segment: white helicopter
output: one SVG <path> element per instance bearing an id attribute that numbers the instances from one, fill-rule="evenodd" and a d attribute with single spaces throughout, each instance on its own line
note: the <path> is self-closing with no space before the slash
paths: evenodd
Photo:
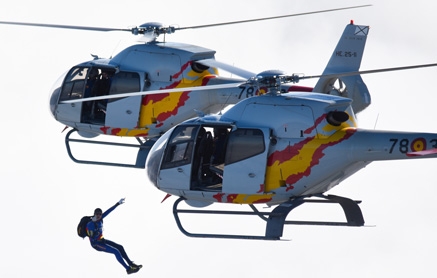
<path id="1" fill-rule="evenodd" d="M 433 64 L 358 72 L 369 30 L 369 26 L 360 26 L 351 22 L 345 29 L 322 76 L 305 76 L 287 75 L 281 71 L 264 71 L 242 84 L 223 84 L 223 88 L 238 86 L 243 90 L 266 91 L 264 94 L 242 100 L 222 114 L 208 115 L 189 120 L 169 130 L 157 140 L 151 149 L 146 161 L 146 170 L 150 181 L 159 189 L 180 198 L 174 204 L 173 212 L 179 228 L 185 235 L 195 237 L 235 238 L 276 240 L 281 238 L 284 225 L 293 224 L 364 226 L 364 219 L 357 202 L 347 198 L 324 194 L 329 190 L 374 160 L 383 160 L 437 157 L 437 134 L 390 132 L 357 129 L 355 113 L 364 110 L 370 103 L 370 93 L 359 74 L 433 66 Z M 185 230 L 178 216 L 182 213 L 203 214 L 229 214 L 256 215 L 267 221 L 266 232 L 263 236 L 244 235 L 191 233 Z M 285 221 L 290 211 L 306 202 L 339 203 L 345 212 L 346 222 Z M 177 208 L 182 200 L 194 207 L 205 207 L 215 203 L 248 204 L 254 211 L 185 210 Z M 292 92 L 287 84 L 314 77 L 320 78 L 312 92 L 305 90 Z M 253 204 L 263 204 L 276 207 L 270 212 L 260 212 Z M 340 78 L 339 89 L 332 86 Z"/>
<path id="2" fill-rule="evenodd" d="M 370 105 L 370 95 L 360 75 L 367 73 L 432 66 L 436 64 L 358 72 L 369 28 L 351 23 L 346 27 L 323 74 L 318 76 L 287 75 L 281 71 L 267 71 L 257 74 L 214 61 L 214 51 L 195 46 L 155 42 L 132 46 L 111 59 L 98 59 L 74 66 L 54 88 L 51 100 L 52 113 L 57 120 L 74 128 L 66 136 L 67 148 L 71 158 L 77 162 L 100 164 L 96 161 L 78 161 L 70 154 L 69 135 L 76 130 L 83 136 L 90 137 L 100 134 L 137 137 L 141 148 L 136 162 L 132 167 L 145 168 L 149 179 L 159 189 L 170 195 L 179 196 L 173 210 L 178 227 L 186 236 L 279 240 L 282 236 L 284 224 L 341 225 L 364 226 L 364 219 L 356 200 L 324 194 L 345 179 L 375 160 L 405 159 L 437 156 L 437 134 L 390 132 L 357 129 L 355 115 Z M 179 217 L 179 213 L 257 215 L 267 222 L 265 235 L 203 234 L 190 233 L 183 228 Z M 346 215 L 347 222 L 311 222 L 285 221 L 290 211 L 307 202 L 333 202 L 341 205 Z M 253 211 L 182 210 L 177 207 L 182 200 L 194 207 L 204 207 L 215 203 L 248 204 Z M 137 28 L 119 30 L 157 35 L 173 32 L 176 28 L 151 23 Z M 111 31 L 119 29 L 24 23 L 0 22 L 0 24 L 11 24 L 104 31 Z M 314 89 L 292 85 L 305 78 L 320 78 Z M 223 68 L 243 78 L 233 79 L 216 76 L 217 68 Z M 253 205 L 262 203 L 276 207 L 270 212 L 261 212 Z M 221 115 L 214 114 L 227 104 L 236 104 Z M 194 108 L 210 115 L 187 120 L 195 115 Z M 102 165 L 130 166 L 103 162 Z M 213 25 L 205 25 L 185 28 L 209 27 Z"/>
<path id="3" fill-rule="evenodd" d="M 373 161 L 437 157 L 437 134 L 366 130 L 357 127 L 354 109 L 360 111 L 370 104 L 370 95 L 359 74 L 419 67 L 436 66 L 436 64 L 373 71 L 351 72 L 359 68 L 369 28 L 351 23 L 345 29 L 324 73 L 312 92 L 282 92 L 283 83 L 296 82 L 303 77 L 287 75 L 280 71 L 266 71 L 249 80 L 248 84 L 267 89 L 267 94 L 242 100 L 221 115 L 212 115 L 195 118 L 178 125 L 161 136 L 152 148 L 146 162 L 146 170 L 150 181 L 159 189 L 180 198 L 174 203 L 173 212 L 179 229 L 187 236 L 200 237 L 279 240 L 282 236 L 285 224 L 364 226 L 365 221 L 357 201 L 325 193 Z M 257 215 L 267 222 L 265 235 L 205 234 L 188 232 L 183 226 L 179 217 L 180 213 L 203 214 L 213 214 Z M 347 222 L 287 221 L 286 217 L 295 208 L 307 202 L 334 203 L 341 205 L 346 217 Z M 192 207 L 205 207 L 215 203 L 248 204 L 253 211 L 186 210 L 177 208 L 182 200 Z M 260 212 L 253 204 L 266 204 L 275 208 L 269 212 Z M 340 88 L 333 88 L 332 83 L 339 78 L 344 85 Z M 325 91 L 327 87 L 331 89 L 329 93 L 316 93 Z"/>
<path id="4" fill-rule="evenodd" d="M 55 119 L 68 127 L 73 128 L 66 134 L 66 146 L 70 158 L 77 163 L 108 165 L 144 168 L 145 159 L 156 138 L 177 124 L 198 115 L 199 111 L 205 114 L 220 112 L 227 105 L 236 103 L 245 98 L 257 95 L 262 92 L 257 88 L 241 84 L 256 74 L 233 67 L 215 60 L 215 51 L 194 45 L 161 41 L 156 38 L 181 30 L 203 28 L 304 15 L 331 12 L 366 7 L 370 5 L 363 5 L 303 13 L 214 24 L 184 27 L 165 26 L 160 23 L 150 22 L 137 27 L 124 29 L 18 22 L 0 21 L 0 24 L 10 24 L 24 26 L 70 29 L 92 31 L 125 31 L 137 35 L 143 35 L 142 42 L 128 47 L 109 60 L 95 56 L 93 60 L 76 65 L 58 79 L 51 92 L 50 109 Z M 84 160 L 76 158 L 73 154 L 70 142 L 132 147 L 140 149 L 134 164 L 112 163 L 95 160 Z M 117 144 L 103 136 L 96 140 L 89 140 L 97 135 L 107 135 L 123 137 L 135 137 L 139 144 Z M 287 91 L 296 90 L 312 91 L 312 88 L 285 84 L 282 89 Z M 218 75 L 218 68 L 226 70 L 242 78 L 229 78 Z M 70 136 L 76 132 L 83 138 L 75 139 Z M 328 93 L 330 89 L 326 88 L 323 92 Z"/>

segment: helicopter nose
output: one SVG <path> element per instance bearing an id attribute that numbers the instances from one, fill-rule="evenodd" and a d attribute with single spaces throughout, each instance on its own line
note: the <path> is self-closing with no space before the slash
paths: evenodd
<path id="1" fill-rule="evenodd" d="M 61 89 L 61 87 L 57 87 L 57 88 L 52 89 L 49 102 L 49 106 L 51 114 L 55 117 L 55 113 L 57 104 L 59 97 Z"/>
<path id="2" fill-rule="evenodd" d="M 49 107 L 50 111 L 54 118 L 56 118 L 56 109 L 61 91 L 62 85 L 63 80 L 64 80 L 67 73 L 66 71 L 64 74 L 59 77 L 52 87 L 51 91 L 50 92 L 49 103 Z"/>
<path id="3" fill-rule="evenodd" d="M 155 187 L 159 188 L 158 179 L 162 158 L 164 154 L 165 148 L 169 139 L 170 135 L 174 129 L 174 127 L 164 134 L 155 142 L 150 151 L 146 160 L 146 170 L 147 176 L 149 180 Z"/>

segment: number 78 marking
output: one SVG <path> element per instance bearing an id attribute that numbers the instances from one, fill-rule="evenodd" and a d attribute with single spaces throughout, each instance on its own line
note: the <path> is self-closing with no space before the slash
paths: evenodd
<path id="1" fill-rule="evenodd" d="M 419 151 L 426 150 L 427 148 L 427 143 L 425 139 L 423 138 L 417 138 L 413 140 L 412 139 L 411 145 L 409 139 L 404 138 L 404 139 L 391 138 L 389 141 L 392 142 L 391 149 L 390 147 L 389 153 L 391 154 L 396 149 L 394 148 L 398 148 L 400 153 L 406 153 L 410 151 Z M 437 148 L 437 139 L 433 139 L 428 142 L 432 145 L 432 148 Z"/>

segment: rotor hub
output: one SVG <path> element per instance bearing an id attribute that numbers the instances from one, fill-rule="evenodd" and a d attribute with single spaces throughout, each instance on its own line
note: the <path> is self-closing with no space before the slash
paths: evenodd
<path id="1" fill-rule="evenodd" d="M 147 37 L 152 37 L 152 39 L 156 39 L 159 35 L 164 34 L 170 34 L 175 32 L 175 27 L 171 26 L 164 26 L 162 23 L 158 22 L 148 22 L 143 24 L 138 27 L 135 27 L 131 29 L 132 34 L 137 35 L 141 34 Z"/>
<path id="2" fill-rule="evenodd" d="M 275 94 L 280 93 L 282 84 L 291 82 L 295 83 L 298 82 L 298 76 L 294 75 L 287 75 L 284 71 L 278 70 L 267 70 L 258 74 L 254 77 L 249 80 L 249 83 L 255 84 L 260 87 L 266 87 L 271 94 Z"/>
<path id="3" fill-rule="evenodd" d="M 281 84 L 281 78 L 282 76 L 286 76 L 285 72 L 278 70 L 268 70 L 260 73 L 255 77 L 256 81 L 261 85 L 263 85 L 269 87 L 279 87 Z"/>

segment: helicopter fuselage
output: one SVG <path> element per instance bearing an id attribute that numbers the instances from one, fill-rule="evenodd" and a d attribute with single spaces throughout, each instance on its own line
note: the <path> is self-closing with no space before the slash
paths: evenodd
<path id="1" fill-rule="evenodd" d="M 261 203 L 278 204 L 298 196 L 310 196 L 324 193 L 373 161 L 427 157 L 437 155 L 417 156 L 413 154 L 426 150 L 432 150 L 437 147 L 437 134 L 394 132 L 357 129 L 350 99 L 323 94 L 305 92 L 260 96 L 242 101 L 220 116 L 208 116 L 187 121 L 164 134 L 154 145 L 146 162 L 148 176 L 152 183 L 161 190 L 173 195 L 184 197 L 188 202 L 199 206 L 217 202 L 247 204 Z M 218 143 L 222 134 L 223 139 L 224 143 Z M 221 153 L 221 159 L 215 159 Z"/>
<path id="2" fill-rule="evenodd" d="M 214 58 L 215 51 L 196 46 L 177 43 L 155 43 L 139 44 L 127 48 L 111 59 L 97 59 L 74 66 L 54 87 L 50 103 L 51 111 L 57 121 L 77 129 L 82 133 L 124 136 L 151 137 L 159 135 L 178 123 L 196 116 L 196 110 L 206 113 L 216 113 L 227 105 L 236 103 L 243 98 L 253 96 L 257 92 L 242 89 L 237 87 L 224 90 L 192 91 L 184 91 L 185 87 L 190 87 L 233 83 L 238 84 L 245 80 L 234 78 L 228 78 L 220 77 L 216 68 L 208 67 L 196 62 L 198 60 Z M 181 87 L 181 92 L 128 97 L 98 101 L 86 101 L 78 103 L 62 103 L 63 101 L 75 99 L 85 99 L 89 97 L 155 90 L 173 89 Z"/>

